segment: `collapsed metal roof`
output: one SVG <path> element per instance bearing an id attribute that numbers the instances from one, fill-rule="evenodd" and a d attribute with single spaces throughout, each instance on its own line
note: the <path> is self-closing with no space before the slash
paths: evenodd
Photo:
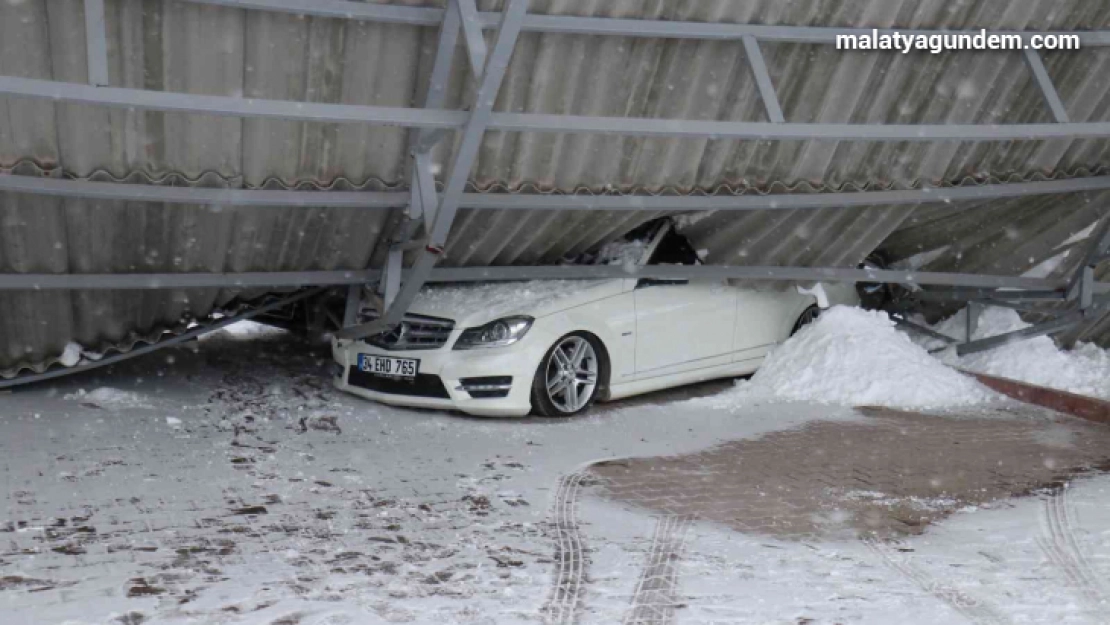
<path id="1" fill-rule="evenodd" d="M 490 196 L 548 194 L 719 197 L 912 189 L 1102 176 L 1110 164 L 1110 144 L 1104 136 L 1022 140 L 915 141 L 773 140 L 493 131 L 484 132 L 467 188 Z M 0 96 L 0 172 L 14 175 L 133 184 L 245 189 L 404 191 L 410 186 L 413 137 L 407 129 L 375 125 L 229 117 Z M 375 22 L 174 1 L 122 0 L 105 4 L 106 84 L 130 89 L 274 100 L 414 108 L 425 101 L 439 41 L 438 26 Z M 352 208 L 239 206 L 85 199 L 0 191 L 0 273 L 227 273 L 380 268 L 405 218 L 405 209 L 361 210 Z M 718 265 L 852 267 L 878 247 L 902 257 L 949 246 L 930 266 L 939 270 L 1016 276 L 1050 257 L 1057 246 L 1105 214 L 1105 192 L 866 207 L 719 212 L 685 220 L 683 229 Z M 524 31 L 518 38 L 493 111 L 605 117 L 770 122 L 745 41 Z M 758 45 L 786 121 L 811 124 L 1043 124 L 1054 119 L 1021 52 L 897 53 L 840 52 L 825 44 L 765 40 Z M 855 1 L 537 2 L 529 15 L 579 15 L 663 22 L 920 29 L 1102 30 L 1110 28 L 1110 3 L 1073 0 Z M 179 327 L 183 318 L 203 318 L 243 293 L 241 289 L 192 288 L 143 291 L 3 291 L 0 297 L 0 375 L 46 368 L 71 340 L 99 352 Z M 614 239 L 647 220 L 676 210 L 567 211 L 463 208 L 450 230 L 441 266 L 550 265 Z M 86 17 L 79 6 L 30 1 L 0 4 L 0 75 L 72 83 L 90 82 L 88 46 L 58 44 L 85 41 Z M 1072 123 L 1110 122 L 1110 47 L 1039 55 Z M 466 44 L 460 36 L 441 108 L 461 111 L 472 104 L 477 83 L 468 73 Z M 441 190 L 463 133 L 456 132 L 430 152 Z M 482 11 L 500 11 L 502 2 L 479 2 Z M 404 2 L 404 6 L 445 6 L 441 3 Z"/>

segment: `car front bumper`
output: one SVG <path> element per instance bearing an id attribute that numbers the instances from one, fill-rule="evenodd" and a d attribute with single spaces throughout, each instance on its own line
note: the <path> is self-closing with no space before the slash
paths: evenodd
<path id="1" fill-rule="evenodd" d="M 544 352 L 544 345 L 527 337 L 512 346 L 470 350 L 452 350 L 453 339 L 444 347 L 432 350 L 389 351 L 361 342 L 333 341 L 333 358 L 342 367 L 332 380 L 337 388 L 365 398 L 392 405 L 419 408 L 458 410 L 475 416 L 523 416 L 531 411 L 530 391 L 535 372 Z M 419 363 L 417 379 L 412 381 L 371 376 L 358 370 L 358 354 L 417 359 Z M 502 378 L 511 378 L 508 393 L 503 397 L 476 397 L 463 388 L 463 378 Z"/>

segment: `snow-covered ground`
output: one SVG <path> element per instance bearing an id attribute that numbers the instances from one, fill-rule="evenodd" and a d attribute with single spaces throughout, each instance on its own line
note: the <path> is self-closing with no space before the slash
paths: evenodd
<path id="1" fill-rule="evenodd" d="M 0 457 L 6 510 L 0 518 L 0 621 L 3 625 L 161 623 L 337 624 L 348 623 L 533 623 L 557 619 L 552 610 L 558 554 L 567 552 L 558 514 L 573 516 L 590 551 L 576 613 L 587 624 L 628 621 L 631 598 L 643 595 L 645 561 L 657 551 L 659 518 L 590 496 L 559 508 L 562 478 L 599 459 L 686 453 L 823 420 L 854 421 L 865 418 L 849 408 L 760 397 L 686 400 L 686 391 L 608 406 L 576 420 L 487 420 L 385 407 L 339 393 L 327 384 L 328 350 L 281 333 L 224 333 L 213 338 L 115 367 L 0 396 Z M 1097 623 L 1110 605 L 1110 479 L 1096 475 L 1081 479 L 1063 496 L 1041 495 L 962 513 L 902 543 L 783 541 L 688 520 L 668 526 L 669 545 L 683 553 L 675 563 L 677 605 L 668 606 L 678 623 L 883 623 L 1018 622 Z M 726 383 L 699 388 L 698 393 L 733 392 Z"/>
<path id="2" fill-rule="evenodd" d="M 917 536 L 894 542 L 853 541 L 795 542 L 742 534 L 707 524 L 693 523 L 686 532 L 685 552 L 680 570 L 678 623 L 882 624 L 1018 623 L 1105 624 L 1110 590 L 1110 477 L 1076 482 L 1066 491 L 1007 502 L 991 509 L 969 509 Z M 644 553 L 650 550 L 656 520 L 598 499 L 585 501 L 580 512 L 595 545 L 592 600 L 597 609 L 589 622 L 616 623 L 627 610 L 637 577 L 643 567 Z M 1066 505 L 1069 514 L 1064 518 L 1055 511 Z"/>
<path id="3" fill-rule="evenodd" d="M 1082 343 L 1070 350 L 1059 349 L 1051 337 L 1040 336 L 1010 343 L 991 350 L 958 357 L 951 348 L 939 354 L 941 360 L 950 365 L 977 372 L 1026 382 L 1088 396 L 1110 399 L 1110 351 L 1088 343 Z M 997 307 L 981 307 L 977 309 L 978 319 L 972 338 L 976 340 L 1004 334 L 1027 328 L 1031 325 L 1021 319 L 1015 310 Z M 967 309 L 963 309 L 955 315 L 937 324 L 933 329 L 943 334 L 962 340 L 966 335 Z M 944 343 L 936 339 L 916 336 L 915 341 L 930 349 L 943 347 Z"/>
<path id="4" fill-rule="evenodd" d="M 813 322 L 771 353 L 750 383 L 741 383 L 734 398 L 763 397 L 844 405 L 877 405 L 906 408 L 946 408 L 987 403 L 995 398 L 995 394 L 970 378 L 941 363 L 899 330 L 886 313 L 842 306 L 836 306 L 825 311 Z"/>

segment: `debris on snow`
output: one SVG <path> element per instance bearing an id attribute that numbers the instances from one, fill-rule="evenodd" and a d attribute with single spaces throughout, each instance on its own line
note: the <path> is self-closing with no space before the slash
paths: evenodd
<path id="1" fill-rule="evenodd" d="M 302 434 L 312 430 L 331 432 L 340 435 L 342 431 L 338 423 L 338 417 L 334 415 L 313 413 L 313 414 L 299 418 L 297 431 Z"/>
<path id="2" fill-rule="evenodd" d="M 972 379 L 946 366 L 895 328 L 895 324 L 886 313 L 836 305 L 769 354 L 761 368 L 749 382 L 740 382 L 737 392 L 741 395 L 854 406 L 864 405 L 922 409 L 974 405 L 990 401 L 997 396 Z"/>
<path id="3" fill-rule="evenodd" d="M 889 495 L 883 492 L 868 490 L 852 490 L 843 494 L 844 498 L 850 500 L 864 501 L 890 508 L 901 506 L 923 511 L 941 511 L 958 505 L 960 501 L 951 497 L 942 496 L 929 498 L 914 496 L 905 496 Z"/>
<path id="4" fill-rule="evenodd" d="M 984 374 L 1007 378 L 1087 396 L 1110 399 L 1110 352 L 1091 344 L 1080 344 L 1070 351 L 1060 349 L 1051 337 L 1042 336 L 1017 341 L 986 351 L 959 357 L 952 348 L 940 353 L 941 360 L 950 365 Z M 975 340 L 999 335 L 1030 327 L 1014 310 L 997 307 L 980 308 L 976 330 L 971 337 Z M 967 309 L 963 310 L 933 327 L 935 331 L 960 339 L 965 335 Z M 939 347 L 942 343 L 936 339 L 917 338 L 918 342 L 927 347 Z"/>

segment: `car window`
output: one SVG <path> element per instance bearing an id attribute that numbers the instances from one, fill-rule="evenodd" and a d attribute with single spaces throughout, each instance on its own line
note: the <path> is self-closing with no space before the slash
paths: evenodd
<path id="1" fill-rule="evenodd" d="M 700 259 L 696 251 L 685 237 L 671 229 L 658 244 L 647 264 L 652 265 L 696 265 L 701 263 Z"/>

